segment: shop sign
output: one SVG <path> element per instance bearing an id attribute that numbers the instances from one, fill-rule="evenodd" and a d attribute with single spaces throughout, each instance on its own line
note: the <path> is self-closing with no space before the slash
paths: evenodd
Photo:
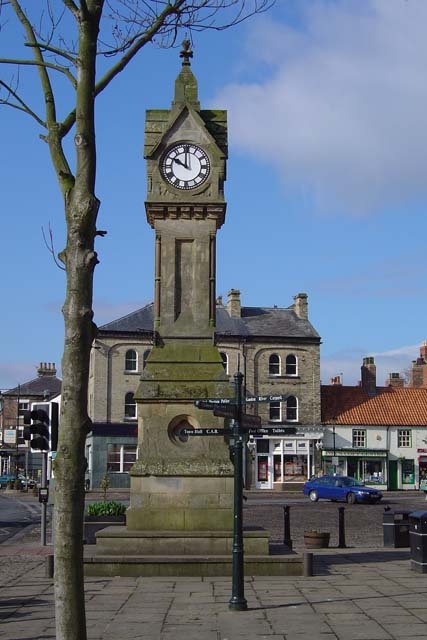
<path id="1" fill-rule="evenodd" d="M 379 451 L 371 450 L 365 450 L 361 449 L 355 450 L 354 449 L 348 450 L 341 449 L 335 451 L 336 455 L 342 457 L 353 457 L 376 458 L 383 458 L 387 457 L 387 452 L 383 450 L 377 450 Z M 329 449 L 322 449 L 322 457 L 328 457 L 334 455 L 334 451 Z"/>
<path id="2" fill-rule="evenodd" d="M 16 430 L 14 429 L 5 429 L 4 432 L 4 443 L 7 444 L 16 444 Z"/>

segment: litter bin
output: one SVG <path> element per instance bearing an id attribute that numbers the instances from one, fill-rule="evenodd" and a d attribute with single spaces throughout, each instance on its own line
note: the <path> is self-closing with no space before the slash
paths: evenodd
<path id="1" fill-rule="evenodd" d="M 411 569 L 420 573 L 427 573 L 427 511 L 415 511 L 410 513 L 409 519 L 410 523 L 410 536 L 411 558 Z"/>
<path id="2" fill-rule="evenodd" d="M 410 539 L 409 532 L 410 528 L 409 517 L 410 511 L 385 511 L 383 515 L 383 538 L 384 546 L 387 547 L 402 548 L 410 546 Z"/>

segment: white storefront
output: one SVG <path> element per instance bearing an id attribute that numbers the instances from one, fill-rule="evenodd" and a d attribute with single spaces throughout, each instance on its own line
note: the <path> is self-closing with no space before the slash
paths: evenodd
<path id="1" fill-rule="evenodd" d="M 255 485 L 256 489 L 269 489 L 280 488 L 288 484 L 303 483 L 315 473 L 315 462 L 319 457 L 319 443 L 323 437 L 323 432 L 316 427 L 308 427 L 299 430 L 292 436 L 288 437 L 264 436 L 260 438 L 256 438 L 254 456 L 254 465 Z"/>

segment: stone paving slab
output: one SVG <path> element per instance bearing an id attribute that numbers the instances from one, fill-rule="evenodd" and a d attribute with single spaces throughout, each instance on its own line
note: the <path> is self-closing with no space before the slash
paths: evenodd
<path id="1" fill-rule="evenodd" d="M 228 610 L 228 602 L 231 596 L 231 579 L 226 577 L 204 578 L 170 578 L 86 578 L 85 583 L 88 640 L 95 640 L 248 640 L 420 640 L 427 639 L 427 577 L 411 571 L 409 550 L 340 550 L 330 549 L 315 552 L 313 577 L 245 577 L 245 593 L 248 603 L 248 611 L 237 612 Z M 0 638 L 6 640 L 47 640 L 55 637 L 53 582 L 45 574 L 45 557 L 22 546 L 14 555 L 0 556 Z"/>

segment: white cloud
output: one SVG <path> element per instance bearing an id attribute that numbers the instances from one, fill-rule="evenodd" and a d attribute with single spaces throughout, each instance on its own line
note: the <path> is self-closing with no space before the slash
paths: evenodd
<path id="1" fill-rule="evenodd" d="M 349 211 L 361 213 L 426 197 L 427 193 L 425 170 L 427 162 L 427 39 L 424 34 L 427 21 L 427 3 L 423 0 L 352 0 L 336 3 L 329 0 L 301 0 L 302 14 L 296 27 L 280 22 L 280 10 L 252 23 L 248 64 L 263 65 L 264 79 L 255 82 L 229 85 L 215 99 L 215 104 L 224 104 L 229 110 L 232 141 L 243 152 L 251 154 L 276 167 L 287 189 L 299 189 L 309 193 L 322 211 Z"/>

